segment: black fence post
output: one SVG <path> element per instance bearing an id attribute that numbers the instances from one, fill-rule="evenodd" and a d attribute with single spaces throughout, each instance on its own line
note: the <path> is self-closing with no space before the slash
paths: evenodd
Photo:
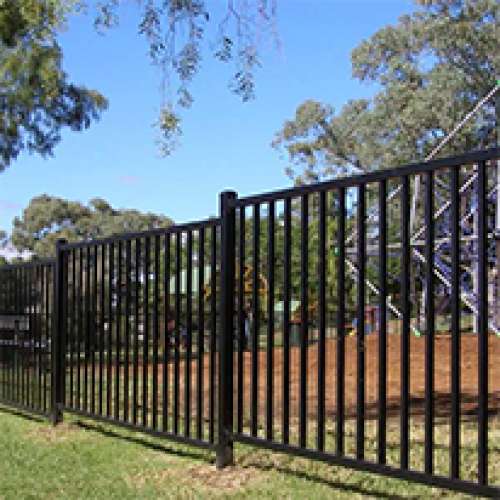
<path id="1" fill-rule="evenodd" d="M 233 463 L 233 444 L 231 436 L 233 429 L 233 356 L 234 326 L 233 320 L 234 310 L 235 249 L 235 208 L 230 206 L 229 202 L 238 196 L 234 191 L 225 191 L 220 194 L 221 234 L 221 312 L 221 328 L 219 342 L 219 359 L 218 392 L 219 399 L 218 414 L 218 442 L 216 463 L 218 470 Z"/>
<path id="2" fill-rule="evenodd" d="M 67 241 L 63 239 L 59 239 L 56 244 L 56 256 L 54 268 L 53 297 L 53 323 L 51 345 L 51 361 L 52 365 L 51 384 L 51 423 L 55 426 L 63 420 L 62 409 L 64 402 L 65 370 L 64 363 L 65 359 L 64 342 L 66 326 L 65 311 L 65 292 L 67 284 L 66 279 L 67 268 L 66 263 L 66 255 L 62 247 Z"/>

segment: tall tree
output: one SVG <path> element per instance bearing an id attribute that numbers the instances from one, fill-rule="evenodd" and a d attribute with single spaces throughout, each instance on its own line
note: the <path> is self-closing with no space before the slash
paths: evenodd
<path id="1" fill-rule="evenodd" d="M 13 245 L 18 251 L 28 251 L 38 258 L 54 256 L 56 239 L 64 238 L 70 242 L 81 241 L 87 241 L 98 238 L 106 237 L 126 232 L 134 232 L 170 226 L 173 220 L 166 216 L 140 212 L 136 210 L 115 209 L 107 202 L 98 198 L 91 200 L 87 206 L 75 201 L 69 201 L 46 195 L 42 195 L 32 199 L 20 218 L 15 218 L 13 222 L 13 230 L 10 238 Z"/>
<path id="2" fill-rule="evenodd" d="M 337 115 L 329 105 L 310 100 L 304 102 L 297 109 L 294 117 L 277 132 L 273 145 L 287 150 L 292 165 L 287 172 L 298 183 L 309 182 L 323 178 L 342 175 L 359 169 L 370 170 L 392 167 L 425 158 L 433 149 L 495 84 L 500 70 L 500 4 L 495 0 L 415 0 L 416 8 L 412 14 L 402 16 L 396 25 L 383 28 L 353 50 L 351 55 L 353 76 L 364 82 L 376 82 L 381 89 L 374 98 L 349 101 Z M 463 151 L 468 147 L 489 147 L 497 141 L 495 103 L 491 101 L 486 104 L 476 118 L 442 150 L 442 154 Z"/>
<path id="3" fill-rule="evenodd" d="M 92 121 L 98 118 L 107 105 L 106 99 L 96 91 L 71 83 L 62 68 L 62 51 L 56 40 L 56 33 L 63 27 L 67 16 L 73 9 L 73 2 L 64 2 L 57 0 L 22 0 L 16 1 L 0 0 L 0 106 L 0 172 L 10 165 L 24 149 L 46 156 L 52 152 L 54 147 L 60 141 L 62 129 L 81 130 L 89 126 Z"/>

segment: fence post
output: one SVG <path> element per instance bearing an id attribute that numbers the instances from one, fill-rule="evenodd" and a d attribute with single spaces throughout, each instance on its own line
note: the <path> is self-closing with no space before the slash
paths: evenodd
<path id="1" fill-rule="evenodd" d="M 223 191 L 220 196 L 221 231 L 221 243 L 221 327 L 219 343 L 219 354 L 218 395 L 219 399 L 218 412 L 218 440 L 216 466 L 220 469 L 233 463 L 233 444 L 231 436 L 233 429 L 233 353 L 234 325 L 233 321 L 234 311 L 235 246 L 235 209 L 228 204 L 238 196 L 234 191 Z"/>
<path id="2" fill-rule="evenodd" d="M 66 326 L 65 321 L 65 300 L 66 274 L 67 270 L 66 261 L 66 257 L 62 246 L 67 243 L 65 239 L 58 239 L 56 245 L 56 257 L 54 267 L 53 298 L 53 323 L 51 345 L 51 370 L 52 374 L 51 379 L 51 422 L 54 426 L 61 422 L 63 417 L 62 412 L 62 408 L 64 401 L 65 370 L 64 363 L 65 359 L 64 342 Z"/>

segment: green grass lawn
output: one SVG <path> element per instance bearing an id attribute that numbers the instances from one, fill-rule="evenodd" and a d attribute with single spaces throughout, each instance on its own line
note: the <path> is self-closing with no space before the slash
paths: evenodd
<path id="1" fill-rule="evenodd" d="M 241 445 L 235 445 L 235 466 L 216 472 L 213 453 L 171 443 L 167 441 L 78 417 L 65 415 L 65 423 L 52 429 L 44 419 L 15 412 L 0 405 L 0 499 L 59 498 L 69 499 L 114 498 L 206 498 L 219 497 L 250 498 L 288 498 L 292 499 L 327 498 L 351 499 L 355 498 L 402 499 L 441 498 L 468 498 L 463 495 L 367 473 L 359 473 L 348 469 Z M 473 457 L 464 456 L 462 464 Z M 499 474 L 495 466 L 492 476 Z M 438 461 L 445 458 L 437 456 Z"/>

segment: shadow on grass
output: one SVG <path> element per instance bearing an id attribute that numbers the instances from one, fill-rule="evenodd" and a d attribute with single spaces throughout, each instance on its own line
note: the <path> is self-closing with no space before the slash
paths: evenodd
<path id="1" fill-rule="evenodd" d="M 140 445 L 151 450 L 172 454 L 182 458 L 189 458 L 197 460 L 202 460 L 208 463 L 215 463 L 215 457 L 210 457 L 209 452 L 202 450 L 198 450 L 193 447 L 193 450 L 183 449 L 179 447 L 169 447 L 168 437 L 161 443 L 156 443 L 148 440 L 146 435 L 140 435 L 140 431 L 130 431 L 133 432 L 137 432 L 138 436 L 127 435 L 108 429 L 97 423 L 90 423 L 79 419 L 74 421 L 74 424 L 83 429 L 98 433 L 107 437 L 116 438 Z M 152 438 L 156 439 L 160 438 Z"/>
<path id="2" fill-rule="evenodd" d="M 339 480 L 326 479 L 319 474 L 303 471 L 298 471 L 284 465 L 279 465 L 268 463 L 264 463 L 266 459 L 260 461 L 255 458 L 259 456 L 258 454 L 249 460 L 244 460 L 244 464 L 240 464 L 236 463 L 236 467 L 240 467 L 244 468 L 251 466 L 263 472 L 273 471 L 297 478 L 314 482 L 318 484 L 322 484 L 340 492 L 350 492 L 354 494 L 367 495 L 376 498 L 391 500 L 416 500 L 422 497 L 418 495 L 411 495 L 401 496 L 396 494 L 384 493 L 374 488 L 370 488 L 346 483 Z M 93 424 L 82 420 L 78 420 L 74 423 L 83 429 L 99 433 L 104 436 L 122 439 L 132 443 L 141 445 L 149 449 L 174 455 L 178 457 L 198 460 L 213 465 L 215 471 L 215 453 L 206 451 L 193 449 L 193 450 L 177 447 L 170 447 L 168 443 L 158 443 L 152 442 L 141 436 L 127 436 L 109 429 L 102 427 L 101 424 Z M 352 473 L 357 473 L 354 469 Z"/>
<path id="3" fill-rule="evenodd" d="M 4 404 L 0 403 L 0 411 L 11 415 L 16 416 L 32 421 L 39 423 L 45 423 L 50 424 L 50 421 L 45 417 L 41 415 L 33 414 L 28 412 L 28 410 L 22 410 L 4 405 Z"/>
<path id="4" fill-rule="evenodd" d="M 318 474 L 305 471 L 298 471 L 283 465 L 269 464 L 263 464 L 255 460 L 246 461 L 244 466 L 251 466 L 266 472 L 278 472 L 286 475 L 324 485 L 328 487 L 343 493 L 361 494 L 364 498 L 365 495 L 376 498 L 391 500 L 418 500 L 422 495 L 407 495 L 403 496 L 389 493 L 385 493 L 375 488 L 371 488 L 347 483 L 340 480 L 327 479 Z M 356 474 L 367 474 L 369 473 L 356 471 L 353 469 L 348 469 Z"/>

